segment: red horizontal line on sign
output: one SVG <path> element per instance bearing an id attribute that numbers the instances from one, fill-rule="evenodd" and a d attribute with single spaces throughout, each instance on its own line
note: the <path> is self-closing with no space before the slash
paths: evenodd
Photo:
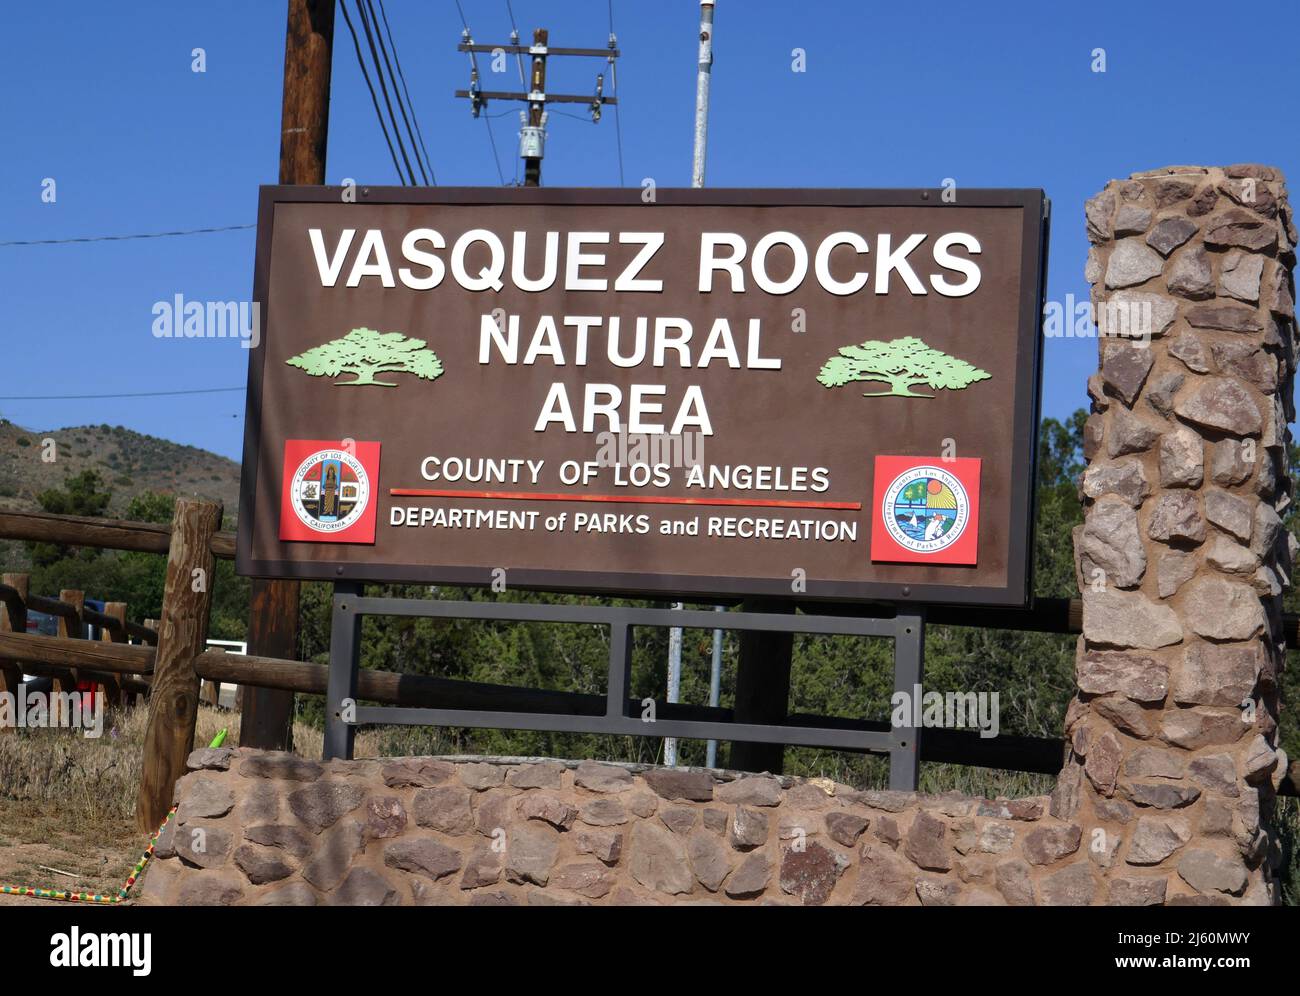
<path id="1" fill-rule="evenodd" d="M 392 488 L 389 495 L 397 497 L 434 497 L 544 501 L 721 506 L 733 506 L 846 510 L 862 510 L 861 502 L 842 502 L 763 499 L 689 498 L 669 496 L 601 495 L 586 495 L 493 491 L 469 491 L 441 489 Z"/>

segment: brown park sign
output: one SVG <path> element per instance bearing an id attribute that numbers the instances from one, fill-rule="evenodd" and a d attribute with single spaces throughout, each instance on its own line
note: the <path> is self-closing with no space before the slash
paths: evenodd
<path id="1" fill-rule="evenodd" d="M 635 190 L 266 187 L 260 202 L 255 291 L 266 326 L 250 361 L 238 552 L 239 572 L 270 577 L 440 583 L 578 591 L 1020 605 L 1028 598 L 1047 202 L 1038 190 L 926 191 L 793 190 L 661 190 L 648 202 Z"/>

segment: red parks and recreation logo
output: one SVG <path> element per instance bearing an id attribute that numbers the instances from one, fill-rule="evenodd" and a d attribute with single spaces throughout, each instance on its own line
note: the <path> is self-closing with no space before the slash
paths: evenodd
<path id="1" fill-rule="evenodd" d="M 871 560 L 882 561 L 974 565 L 977 561 L 980 458 L 942 459 L 878 455 L 875 459 Z"/>
<path id="2" fill-rule="evenodd" d="M 377 509 L 375 493 L 378 482 L 380 443 L 333 440 L 286 440 L 284 452 L 282 501 L 279 534 L 280 540 L 372 544 L 375 540 Z"/>

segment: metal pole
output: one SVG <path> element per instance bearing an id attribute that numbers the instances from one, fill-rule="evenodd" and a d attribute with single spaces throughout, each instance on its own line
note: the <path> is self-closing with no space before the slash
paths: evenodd
<path id="1" fill-rule="evenodd" d="M 923 613 L 914 609 L 910 615 L 900 611 L 895 620 L 895 691 L 905 693 L 908 701 L 915 701 L 921 694 L 924 671 L 925 622 Z M 919 739 L 921 731 L 910 724 L 891 728 L 890 771 L 890 790 L 916 791 L 919 783 L 920 761 Z"/>
<path id="2" fill-rule="evenodd" d="M 701 13 L 693 156 L 692 187 L 699 188 L 704 186 L 707 143 L 707 128 L 712 60 L 712 42 L 714 15 L 714 0 L 701 0 Z M 711 676 L 710 704 L 716 706 L 719 700 L 720 684 L 721 630 L 715 629 Z M 672 653 L 675 637 L 678 653 L 677 668 L 680 672 L 680 652 L 681 628 L 673 628 L 670 632 L 670 695 L 672 691 L 673 658 Z M 707 766 L 711 768 L 716 764 L 717 740 L 712 739 L 707 742 Z M 670 702 L 677 701 L 670 696 Z M 667 759 L 667 746 L 664 753 Z"/>
<path id="3" fill-rule="evenodd" d="M 709 704 L 713 707 L 718 707 L 720 699 L 720 686 L 722 645 L 723 633 L 721 629 L 713 629 L 713 642 Z M 717 751 L 717 739 L 709 739 L 707 743 L 707 750 L 706 767 L 711 768 L 716 767 Z M 725 612 L 725 606 L 715 606 L 715 612 Z"/>
<path id="4" fill-rule="evenodd" d="M 355 703 L 361 632 L 361 617 L 356 611 L 355 601 L 364 594 L 362 584 L 350 582 L 335 582 L 332 603 L 331 633 L 323 747 L 323 760 L 352 759 L 356 727 L 343 714 L 347 702 Z"/>
<path id="5" fill-rule="evenodd" d="M 667 702 L 676 704 L 680 698 L 680 689 L 682 642 L 682 628 L 672 626 L 669 631 Z M 677 763 L 677 738 L 667 737 L 664 741 L 664 757 L 666 766 L 675 767 Z M 671 609 L 680 611 L 683 607 L 683 602 L 672 603 Z"/>
<path id="6" fill-rule="evenodd" d="M 704 186 L 707 140 L 707 129 L 712 60 L 712 42 L 714 15 L 714 0 L 701 0 L 701 18 L 699 38 L 699 59 L 697 81 L 692 186 L 698 188 Z"/>

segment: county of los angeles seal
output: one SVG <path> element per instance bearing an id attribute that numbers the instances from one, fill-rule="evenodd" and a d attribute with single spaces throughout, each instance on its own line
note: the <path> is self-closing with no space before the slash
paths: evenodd
<path id="1" fill-rule="evenodd" d="M 362 517 L 371 499 L 371 486 L 369 476 L 363 464 L 350 452 L 340 449 L 324 449 L 312 453 L 299 464 L 290 482 L 290 491 L 293 509 L 300 522 L 314 532 L 328 534 L 346 530 Z"/>
<path id="2" fill-rule="evenodd" d="M 966 489 L 957 477 L 938 467 L 922 465 L 911 468 L 895 477 L 885 492 L 881 510 L 884 525 L 891 538 L 904 549 L 920 554 L 936 553 L 949 547 L 960 538 L 970 519 L 970 502 Z"/>

